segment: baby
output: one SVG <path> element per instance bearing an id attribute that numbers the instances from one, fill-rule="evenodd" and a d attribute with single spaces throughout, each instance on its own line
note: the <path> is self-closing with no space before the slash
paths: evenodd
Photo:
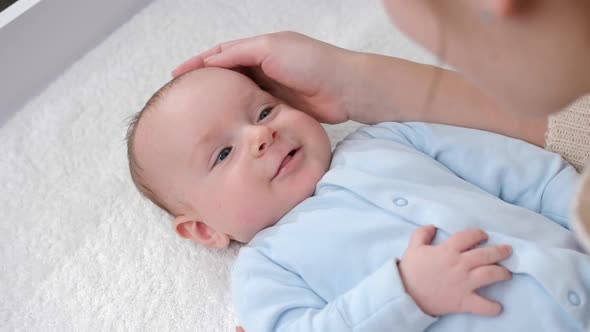
<path id="1" fill-rule="evenodd" d="M 174 216 L 173 226 L 179 235 L 210 247 L 225 247 L 233 240 L 249 244 L 241 249 L 232 273 L 234 303 L 246 331 L 356 331 L 412 330 L 453 331 L 464 330 L 493 331 L 502 330 L 577 331 L 590 327 L 590 257 L 582 252 L 569 228 L 568 207 L 579 175 L 556 155 L 517 140 L 479 131 L 440 125 L 386 123 L 362 128 L 339 143 L 331 159 L 329 139 L 319 122 L 268 94 L 243 75 L 223 69 L 209 68 L 187 73 L 161 88 L 132 122 L 128 134 L 130 171 L 135 184 L 144 195 Z"/>

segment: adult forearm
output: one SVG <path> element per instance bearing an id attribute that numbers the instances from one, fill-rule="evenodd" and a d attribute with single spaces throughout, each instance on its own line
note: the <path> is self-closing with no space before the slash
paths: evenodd
<path id="1" fill-rule="evenodd" d="M 402 59 L 373 54 L 357 53 L 353 60 L 360 73 L 360 78 L 353 91 L 346 92 L 350 120 L 371 124 L 387 121 L 418 121 L 447 124 L 485 130 L 521 139 L 540 146 L 544 146 L 544 137 L 547 126 L 547 119 L 527 117 L 502 109 L 490 98 L 456 72 L 429 65 L 421 64 Z"/>

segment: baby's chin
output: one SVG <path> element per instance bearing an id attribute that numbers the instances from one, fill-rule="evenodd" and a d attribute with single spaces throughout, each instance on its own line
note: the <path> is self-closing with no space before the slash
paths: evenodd
<path id="1" fill-rule="evenodd" d="M 311 194 L 308 195 L 303 198 L 295 202 L 290 208 L 286 209 L 281 213 L 277 213 L 278 217 L 272 218 L 268 223 L 263 223 L 258 227 L 251 229 L 249 233 L 241 235 L 231 239 L 244 244 L 249 243 L 257 234 L 275 225 L 294 208 L 306 199 L 312 196 L 314 190 L 311 190 Z"/>
<path id="2" fill-rule="evenodd" d="M 257 234 L 273 226 L 279 222 L 282 217 L 281 215 L 281 218 L 279 218 L 267 224 L 264 224 L 259 227 L 253 229 L 247 234 L 245 234 L 241 236 L 236 236 L 234 239 L 232 236 L 232 240 L 245 244 L 249 243 Z M 289 212 L 288 211 L 283 214 L 285 215 Z"/>
<path id="3" fill-rule="evenodd" d="M 235 238 L 236 241 L 243 243 L 248 243 L 259 233 L 275 225 L 298 205 L 314 195 L 317 184 L 326 173 L 329 167 L 330 158 L 326 158 L 327 160 L 325 163 L 316 161 L 313 166 L 314 171 L 308 172 L 304 178 L 298 178 L 300 186 L 290 187 L 288 195 L 288 203 L 284 201 L 274 204 L 276 210 L 271 212 L 262 219 L 266 219 L 259 223 L 252 222 L 248 234 L 241 234 L 245 236 Z M 251 215 L 255 215 L 258 213 L 254 213 Z"/>

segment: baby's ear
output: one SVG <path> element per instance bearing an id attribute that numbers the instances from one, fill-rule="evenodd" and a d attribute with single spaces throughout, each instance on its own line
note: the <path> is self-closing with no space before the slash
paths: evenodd
<path id="1" fill-rule="evenodd" d="M 180 237 L 191 240 L 207 247 L 224 248 L 228 246 L 230 242 L 230 237 L 226 234 L 219 232 L 201 221 L 196 221 L 184 216 L 179 216 L 174 219 L 173 224 L 176 232 Z"/>

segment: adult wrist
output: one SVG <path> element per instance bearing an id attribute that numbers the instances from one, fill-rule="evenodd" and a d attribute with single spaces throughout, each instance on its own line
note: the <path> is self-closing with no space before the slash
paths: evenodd
<path id="1" fill-rule="evenodd" d="M 367 124 L 367 113 L 374 109 L 375 101 L 374 89 L 370 88 L 375 84 L 375 78 L 371 76 L 372 67 L 371 58 L 372 54 L 352 51 L 347 50 L 347 54 L 345 54 L 344 59 L 345 66 L 342 77 L 340 77 L 341 82 L 345 82 L 342 87 L 342 103 L 348 120 L 359 122 Z"/>

